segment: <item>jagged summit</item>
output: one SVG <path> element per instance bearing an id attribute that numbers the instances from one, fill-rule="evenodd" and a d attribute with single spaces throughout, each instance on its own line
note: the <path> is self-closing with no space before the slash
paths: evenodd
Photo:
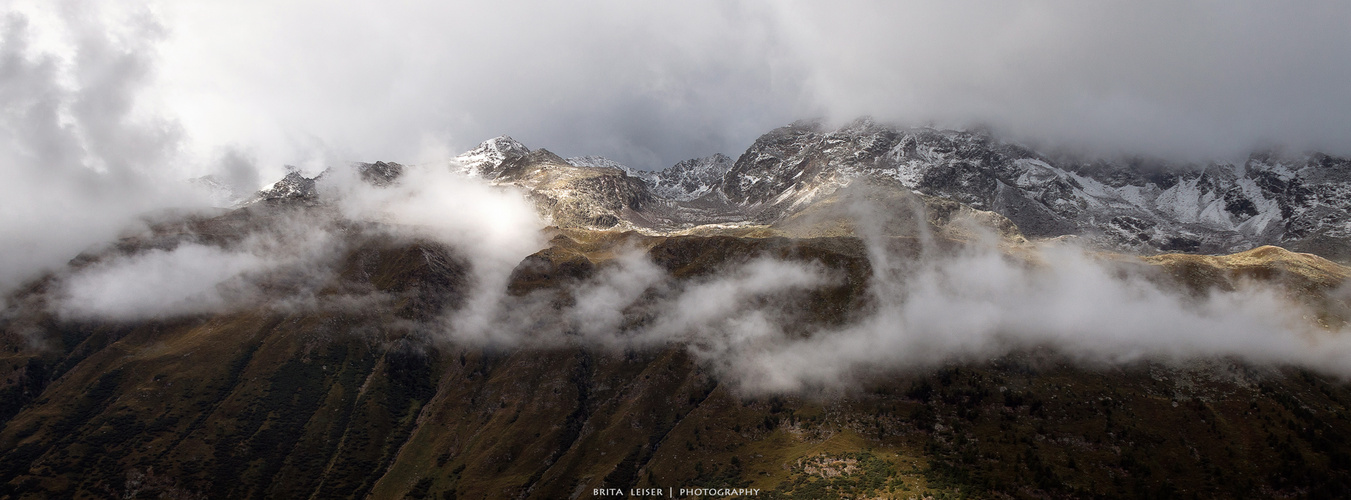
<path id="1" fill-rule="evenodd" d="M 732 159 L 719 153 L 707 157 L 685 160 L 655 174 L 652 184 L 654 192 L 667 198 L 684 201 L 692 200 L 707 195 L 715 189 L 734 164 Z"/>
<path id="2" fill-rule="evenodd" d="M 484 176 L 493 174 L 492 169 L 501 166 L 504 162 L 529 154 L 531 150 L 509 136 L 503 135 L 484 141 L 477 147 L 455 157 L 454 162 L 460 165 L 467 174 Z"/>
<path id="3" fill-rule="evenodd" d="M 897 196 L 913 193 L 1008 218 L 1020 233 L 1034 238 L 1073 235 L 1097 247 L 1144 253 L 1170 252 L 1217 253 L 1241 251 L 1264 245 L 1276 245 L 1344 260 L 1351 256 L 1351 160 L 1320 154 L 1255 153 L 1243 163 L 1215 162 L 1203 165 L 1176 165 L 1139 159 L 1103 160 L 1064 159 L 1000 140 L 987 131 L 891 127 L 864 118 L 833 130 L 817 122 L 796 122 L 763 135 L 735 160 L 720 154 L 683 161 L 658 172 L 637 170 L 604 157 L 583 156 L 564 159 L 544 149 L 533 150 L 507 136 L 492 138 L 454 159 L 465 172 L 496 183 L 517 185 L 532 193 L 546 219 L 562 225 L 669 232 L 713 224 L 774 226 L 815 205 L 836 199 L 838 190 L 860 181 L 887 188 Z M 313 181 L 294 172 L 256 197 L 263 200 L 294 199 L 314 203 Z M 392 182 L 404 167 L 379 162 L 363 166 L 362 177 L 376 184 Z"/>
<path id="4" fill-rule="evenodd" d="M 719 153 L 710 156 L 685 160 L 665 169 L 658 171 L 638 170 L 601 156 L 587 156 L 568 158 L 567 161 L 572 165 L 597 168 L 612 168 L 621 170 L 630 176 L 641 179 L 654 194 L 666 199 L 680 201 L 689 201 L 703 196 L 713 191 L 733 164 L 733 159 Z"/>
<path id="5" fill-rule="evenodd" d="M 405 167 L 399 163 L 378 161 L 374 163 L 363 163 L 357 165 L 358 174 L 362 180 L 377 186 L 386 186 L 392 183 L 403 174 Z"/>
<path id="6" fill-rule="evenodd" d="M 566 162 L 574 166 L 596 168 L 611 168 L 621 170 L 631 175 L 639 176 L 646 172 L 641 170 L 634 169 L 618 162 L 602 156 L 590 155 L 585 156 L 566 158 Z"/>
<path id="7" fill-rule="evenodd" d="M 795 199 L 824 186 L 845 184 L 862 177 L 893 179 L 905 188 L 1005 215 L 1030 236 L 1080 235 L 1102 246 L 1139 251 L 1181 251 L 1211 253 L 1246 250 L 1263 244 L 1276 244 L 1343 258 L 1351 232 L 1351 186 L 1348 160 L 1319 154 L 1292 156 L 1255 155 L 1243 164 L 1217 163 L 1186 168 L 1111 161 L 1077 163 L 1056 160 L 1016 144 L 999 141 L 987 132 L 887 127 L 863 119 L 832 131 L 816 123 L 802 122 L 774 130 L 758 139 L 723 178 L 717 192 L 730 203 L 749 208 L 796 203 Z"/>
<path id="8" fill-rule="evenodd" d="M 315 204 L 318 200 L 318 192 L 316 188 L 316 181 L 324 174 L 311 178 L 306 177 L 295 169 L 289 171 L 285 177 L 257 194 L 257 200 L 268 202 L 289 201 L 297 201 L 307 204 Z"/>

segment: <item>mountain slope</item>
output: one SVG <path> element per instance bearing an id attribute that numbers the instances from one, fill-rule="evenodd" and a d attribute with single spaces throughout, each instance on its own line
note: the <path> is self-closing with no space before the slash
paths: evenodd
<path id="1" fill-rule="evenodd" d="M 390 240 L 377 228 L 355 232 L 319 296 L 336 299 L 355 290 L 378 292 L 376 306 L 288 310 L 261 307 L 224 313 L 118 323 L 64 321 L 39 307 L 5 320 L 5 378 L 16 382 L 0 434 L 0 471 L 5 495 L 17 498 L 65 496 L 278 497 L 586 498 L 595 487 L 753 487 L 774 498 L 937 495 L 1034 497 L 1331 494 L 1351 487 L 1351 461 L 1342 445 L 1351 435 L 1351 387 L 1313 373 L 1217 360 L 1175 365 L 1142 362 L 1113 368 L 1078 368 L 1049 350 L 1033 350 L 931 370 L 881 372 L 844 394 L 752 395 L 716 375 L 680 346 L 635 351 L 564 345 L 521 349 L 436 344 L 405 320 L 429 319 L 459 306 L 473 275 L 455 249 L 422 240 Z M 728 264 L 759 256 L 824 264 L 849 278 L 799 300 L 805 324 L 840 324 L 867 307 L 871 265 L 863 242 L 849 237 L 800 239 L 640 235 L 564 229 L 543 250 L 519 265 L 507 288 L 517 297 L 555 296 L 560 305 L 576 299 L 574 285 L 614 268 L 619 248 L 639 247 L 676 280 L 696 281 L 722 272 Z M 1351 274 L 1349 269 L 1312 256 L 1261 249 L 1232 257 L 1165 256 L 1152 259 L 1185 284 L 1201 275 L 1225 287 L 1274 273 L 1291 290 L 1322 289 Z M 48 330 L 52 344 L 42 349 L 26 344 L 22 324 Z M 232 215 L 246 218 L 274 210 L 323 210 L 297 203 Z"/>
<path id="2" fill-rule="evenodd" d="M 492 186 L 455 195 L 521 194 L 549 227 L 528 226 L 536 245 L 516 255 L 490 232 L 435 233 L 437 218 L 504 223 L 501 212 L 421 213 L 407 224 L 386 212 L 357 218 L 344 193 L 378 207 L 411 193 L 435 165 L 361 164 L 309 178 L 294 171 L 235 210 L 158 222 L 145 232 L 93 250 L 9 296 L 0 323 L 0 498 L 591 498 L 598 488 L 754 488 L 765 498 L 1344 497 L 1351 491 L 1351 391 L 1335 359 L 1320 364 L 1237 349 L 1149 351 L 1149 338 L 1195 333 L 1136 331 L 1109 357 L 1073 343 L 1110 341 L 1075 326 L 1148 325 L 1148 309 L 1116 308 L 1089 323 L 1074 323 L 1103 302 L 1135 301 L 1242 331 L 1243 306 L 1268 304 L 1306 324 L 1299 339 L 1335 356 L 1351 314 L 1350 269 L 1336 262 L 1347 218 L 1345 160 L 1323 156 L 1255 155 L 1243 165 L 1171 166 L 1061 160 L 975 132 L 891 128 L 862 120 L 835 131 L 803 122 L 765 134 L 735 161 L 717 156 L 683 162 L 661 172 L 637 172 L 599 157 L 567 158 L 499 136 L 456 158 L 451 167 Z M 111 316 L 73 307 L 72 281 L 121 265 L 138 273 L 107 274 L 118 297 L 171 271 L 141 264 L 172 255 L 221 256 L 259 266 L 194 292 L 159 296 L 180 306 Z M 1045 316 L 1041 329 L 1068 322 L 1073 338 L 1019 337 L 1014 323 L 987 342 L 962 327 L 997 323 L 1002 296 L 1047 292 L 1056 310 L 1012 300 L 1018 318 Z M 196 281 L 219 262 L 186 260 L 177 271 Z M 766 385 L 752 375 L 806 373 L 799 385 Z M 1090 253 L 1054 253 L 1067 238 L 1098 247 Z M 1258 342 L 1223 328 L 1209 333 L 1232 343 Z M 831 361 L 839 351 L 882 362 Z M 909 343 L 867 334 L 878 325 Z M 910 323 L 893 310 L 935 321 Z"/>

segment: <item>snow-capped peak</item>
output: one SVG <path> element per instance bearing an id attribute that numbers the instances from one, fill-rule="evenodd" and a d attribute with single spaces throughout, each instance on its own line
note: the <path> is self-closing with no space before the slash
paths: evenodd
<path id="1" fill-rule="evenodd" d="M 472 175 L 480 175 L 484 172 L 493 169 L 509 159 L 520 157 L 530 153 L 530 149 L 508 136 L 503 135 L 485 141 L 476 147 L 455 157 L 452 161 L 461 167 L 465 173 Z"/>

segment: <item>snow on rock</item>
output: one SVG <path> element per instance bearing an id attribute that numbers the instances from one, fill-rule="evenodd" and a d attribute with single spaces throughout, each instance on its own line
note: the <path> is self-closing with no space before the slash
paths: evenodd
<path id="1" fill-rule="evenodd" d="M 453 160 L 463 171 L 498 182 L 519 184 L 559 207 L 602 207 L 573 210 L 578 220 L 594 220 L 592 226 L 648 228 L 712 224 L 773 223 L 807 207 L 851 183 L 863 179 L 997 213 L 1012 221 L 1028 237 L 1074 236 L 1093 245 L 1132 251 L 1233 252 L 1270 244 L 1351 260 L 1351 160 L 1314 153 L 1298 155 L 1258 152 L 1242 164 L 1177 165 L 1137 158 L 1078 160 L 1055 157 L 976 131 L 889 127 L 864 119 L 833 130 L 813 122 L 799 122 L 765 133 L 735 160 L 720 154 L 683 161 L 660 171 L 637 170 L 601 156 L 581 156 L 563 160 L 544 150 L 533 151 L 507 136 L 490 139 Z M 262 199 L 313 199 L 313 181 L 295 174 L 257 195 Z M 569 197 L 594 200 L 574 203 Z"/>
<path id="2" fill-rule="evenodd" d="M 470 175 L 481 176 L 493 171 L 508 160 L 529 154 L 530 150 L 522 144 L 506 135 L 488 139 L 475 148 L 459 155 L 454 158 L 452 163 L 459 166 L 462 172 Z"/>

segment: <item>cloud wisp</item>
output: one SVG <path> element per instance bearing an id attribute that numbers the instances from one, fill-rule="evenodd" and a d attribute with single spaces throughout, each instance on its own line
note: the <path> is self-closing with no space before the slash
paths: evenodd
<path id="1" fill-rule="evenodd" d="M 1179 5 L 1173 2 L 1102 2 L 1086 5 L 1046 2 L 838 3 L 685 1 L 679 7 L 596 0 L 565 4 L 484 4 L 417 2 L 378 6 L 339 2 L 131 2 L 113 5 L 15 0 L 0 16 L 0 174 L 0 289 L 6 289 L 138 224 L 142 213 L 211 204 L 207 197 L 179 181 L 211 173 L 234 192 L 250 192 L 291 164 L 311 173 L 354 160 L 441 161 L 489 137 L 507 134 L 567 156 L 600 154 L 641 169 L 720 152 L 734 156 L 767 130 L 800 118 L 823 117 L 838 121 L 870 114 L 882 122 L 952 126 L 987 124 L 1015 139 L 1106 154 L 1129 153 L 1202 160 L 1239 157 L 1256 147 L 1280 144 L 1351 155 L 1351 103 L 1343 85 L 1351 76 L 1351 35 L 1337 21 L 1351 16 L 1345 2 L 1313 2 L 1292 6 L 1250 2 Z"/>
<path id="2" fill-rule="evenodd" d="M 644 169 L 717 152 L 736 154 L 759 134 L 797 118 L 822 116 L 839 121 L 865 114 L 900 124 L 991 125 L 1013 138 L 1104 153 L 1139 153 L 1186 159 L 1230 158 L 1271 143 L 1351 154 L 1351 104 L 1344 85 L 1351 77 L 1351 34 L 1339 23 L 1351 15 L 1345 2 L 1193 4 L 1158 2 L 1053 3 L 697 2 L 667 6 L 591 0 L 567 4 L 410 3 L 397 5 L 146 2 L 86 9 L 71 3 L 17 2 L 0 24 L 0 292 L 63 264 L 87 248 L 146 226 L 145 215 L 170 208 L 206 209 L 207 197 L 180 180 L 213 172 L 234 191 L 248 191 L 289 163 L 313 171 L 352 160 L 441 160 L 488 137 L 509 134 L 568 156 L 598 153 Z M 460 343 L 582 343 L 599 347 L 681 345 L 751 390 L 782 390 L 848 384 L 860 373 L 989 356 L 1047 344 L 1085 363 L 1226 356 L 1348 373 L 1346 334 L 1312 328 L 1277 291 L 1256 287 L 1191 299 L 1143 278 L 1122 275 L 1074 247 L 1043 247 L 1043 266 L 1028 266 L 987 245 L 916 260 L 893 254 L 880 236 L 867 233 L 875 310 L 847 325 L 797 334 L 783 306 L 836 278 L 813 264 L 759 260 L 715 276 L 677 284 L 637 252 L 571 292 L 577 302 L 561 311 L 514 302 L 504 291 L 514 265 L 544 244 L 534 210 L 522 195 L 426 167 L 386 189 L 363 185 L 352 172 L 336 168 L 321 184 L 345 219 L 380 223 L 452 246 L 473 264 L 468 304 L 447 319 L 447 337 Z M 282 228 L 229 247 L 195 242 L 106 260 L 63 277 L 64 316 L 129 319 L 227 310 L 252 297 L 251 276 L 321 263 L 342 238 L 323 225 Z M 633 307 L 651 317 L 629 322 Z M 525 310 L 558 318 L 517 317 Z"/>
<path id="3" fill-rule="evenodd" d="M 111 254 L 88 265 L 58 275 L 60 280 L 54 310 L 64 318 L 85 319 L 137 320 L 185 315 L 228 312 L 244 307 L 266 304 L 274 308 L 309 307 L 315 303 L 313 295 L 332 276 L 335 258 L 346 244 L 323 219 L 298 214 L 255 228 L 237 241 L 225 243 L 204 243 L 187 236 L 168 249 L 155 248 L 123 254 Z"/>
<path id="4" fill-rule="evenodd" d="M 130 320 L 221 312 L 273 302 L 299 312 L 323 306 L 313 294 L 335 275 L 336 258 L 349 245 L 343 221 L 377 225 L 392 238 L 431 240 L 449 247 L 469 265 L 462 305 L 419 327 L 443 344 L 525 349 L 571 346 L 607 350 L 682 348 L 742 390 L 755 393 L 850 388 L 871 376 L 899 370 L 928 369 L 945 363 L 988 360 L 1023 350 L 1046 348 L 1088 366 L 1230 357 L 1256 364 L 1294 365 L 1351 377 L 1351 331 L 1325 329 L 1310 321 L 1311 311 L 1274 285 L 1258 283 L 1197 295 L 1152 274 L 1144 264 L 1127 265 L 1103 259 L 1067 243 L 1046 243 L 1011 254 L 992 234 L 955 247 L 925 237 L 900 247 L 879 228 L 895 226 L 889 214 L 860 202 L 851 208 L 870 266 L 864 301 L 839 322 L 822 323 L 804 315 L 815 290 L 844 284 L 843 272 L 814 261 L 794 261 L 754 256 L 702 277 L 674 279 L 640 248 L 620 249 L 587 280 L 521 297 L 506 293 L 511 275 L 525 257 L 547 246 L 541 220 L 523 193 L 438 167 L 409 167 L 395 183 L 378 187 L 362 180 L 355 169 L 333 169 L 320 178 L 318 190 L 335 204 L 283 217 L 229 245 L 189 241 L 168 249 L 153 249 L 96 261 L 62 276 L 55 308 L 65 318 Z M 295 286 L 279 291 L 259 284 L 284 274 Z M 1331 303 L 1345 303 L 1345 288 L 1330 294 Z"/>
<path id="5" fill-rule="evenodd" d="M 514 188 L 493 186 L 443 166 L 407 167 L 398 182 L 378 187 L 361 179 L 356 167 L 331 169 L 317 179 L 316 188 L 327 204 L 309 209 L 261 206 L 251 208 L 243 226 L 224 228 L 218 238 L 204 238 L 191 230 L 150 248 L 122 253 L 115 247 L 97 253 L 93 263 L 58 273 L 60 283 L 55 310 L 66 318 L 130 320 L 222 312 L 263 305 L 274 308 L 304 309 L 323 305 L 314 295 L 336 278 L 342 255 L 350 251 L 357 225 L 374 224 L 377 237 L 395 241 L 428 240 L 446 245 L 470 264 L 469 304 L 457 313 L 456 324 L 485 336 L 494 331 L 490 320 L 498 315 L 511 271 L 523 258 L 545 246 L 541 238 L 542 222 L 529 201 Z"/>
<path id="6" fill-rule="evenodd" d="M 852 387 L 869 376 L 895 371 L 933 368 L 945 363 L 988 360 L 1019 351 L 1046 348 L 1086 366 L 1123 365 L 1142 361 L 1175 362 L 1229 357 L 1256 364 L 1293 365 L 1351 377 L 1351 331 L 1324 329 L 1308 319 L 1316 315 L 1273 284 L 1248 283 L 1234 290 L 1211 290 L 1201 297 L 1158 277 L 1144 264 L 1128 266 L 1104 260 L 1068 243 L 1043 244 L 1017 258 L 997 246 L 995 238 L 977 239 L 958 250 L 930 248 L 917 254 L 896 252 L 886 237 L 865 238 L 874 270 L 869 285 L 870 304 L 844 325 L 803 327 L 797 311 L 807 309 L 809 297 L 799 292 L 840 283 L 838 277 L 818 263 L 759 258 L 703 278 L 675 281 L 639 251 L 631 251 L 570 291 L 576 301 L 564 306 L 542 304 L 538 297 L 504 308 L 518 317 L 500 319 L 501 330 L 512 333 L 494 338 L 493 343 L 519 348 L 570 345 L 616 350 L 682 347 L 745 391 L 788 392 Z M 450 341 L 476 343 L 483 339 L 460 336 L 453 320 L 445 328 Z M 859 212 L 863 216 L 882 220 L 886 214 Z"/>

